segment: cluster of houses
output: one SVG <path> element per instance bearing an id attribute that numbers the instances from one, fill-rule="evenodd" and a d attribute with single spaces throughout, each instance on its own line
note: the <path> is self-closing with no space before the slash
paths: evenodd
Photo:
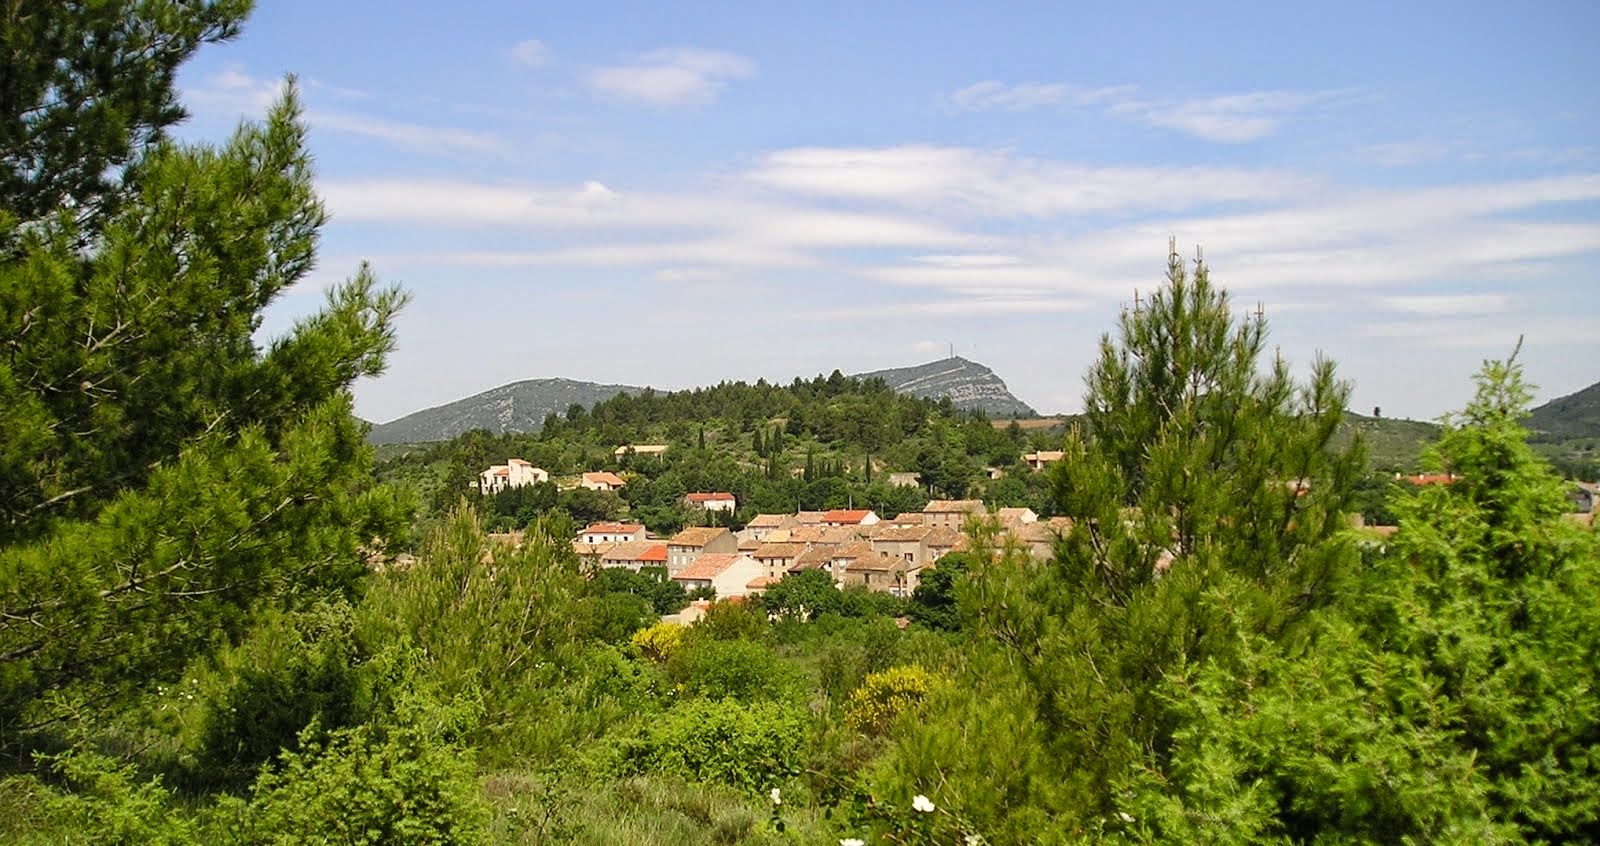
<path id="1" fill-rule="evenodd" d="M 869 509 L 849 509 L 758 515 L 737 532 L 721 527 L 691 527 L 665 538 L 650 536 L 643 525 L 634 523 L 596 523 L 585 528 L 573 542 L 574 551 L 589 567 L 630 569 L 664 568 L 666 576 L 689 590 L 711 588 L 719 598 L 752 596 L 791 574 L 813 569 L 826 571 L 839 587 L 859 586 L 904 597 L 916 588 L 920 574 L 949 552 L 966 549 L 970 542 L 962 529 L 968 516 L 989 514 L 980 500 L 935 500 L 923 510 L 885 520 Z M 1030 508 L 1005 508 L 995 514 L 1004 529 L 1040 557 L 1047 556 L 1057 534 L 1065 528 L 1064 520 L 1040 521 Z M 689 495 L 685 500 L 719 503 L 726 494 Z"/>

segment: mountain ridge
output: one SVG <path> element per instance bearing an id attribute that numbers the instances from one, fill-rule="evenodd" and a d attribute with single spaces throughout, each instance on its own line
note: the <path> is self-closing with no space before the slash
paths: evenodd
<path id="1" fill-rule="evenodd" d="M 1004 381 L 985 365 L 957 356 L 950 357 L 910 367 L 893 368 L 856 374 L 851 378 L 864 379 L 879 378 L 898 392 L 924 398 L 950 397 L 953 404 L 965 410 L 978 410 L 990 415 L 1031 417 L 1038 416 L 1036 411 L 1010 393 Z"/>
<path id="2" fill-rule="evenodd" d="M 572 403 L 589 407 L 624 392 L 636 394 L 648 389 L 640 386 L 606 384 L 552 377 L 513 382 L 454 401 L 407 414 L 385 423 L 371 425 L 367 440 L 373 444 L 418 443 L 451 439 L 469 430 L 482 428 L 496 433 L 537 431 L 548 414 L 563 414 Z M 874 371 L 851 376 L 857 379 L 882 378 L 891 389 L 914 396 L 937 398 L 948 396 L 956 407 L 999 416 L 1037 416 L 1033 409 L 1012 395 L 1002 379 L 986 366 L 957 356 L 915 366 Z"/>

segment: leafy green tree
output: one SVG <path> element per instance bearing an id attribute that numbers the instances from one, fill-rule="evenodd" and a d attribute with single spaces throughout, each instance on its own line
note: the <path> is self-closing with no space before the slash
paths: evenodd
<path id="1" fill-rule="evenodd" d="M 1122 787 L 1121 813 L 1138 820 L 1145 837 L 1168 842 L 1261 841 L 1277 837 L 1298 842 L 1593 842 L 1600 834 L 1600 706 L 1589 694 L 1600 680 L 1600 548 L 1593 534 L 1564 519 L 1560 482 L 1530 449 L 1520 422 L 1530 396 L 1513 361 L 1486 364 L 1473 402 L 1449 423 L 1432 457 L 1436 468 L 1461 475 L 1457 482 L 1404 492 L 1395 504 L 1401 528 L 1343 614 L 1324 616 L 1304 649 L 1284 650 L 1245 632 L 1245 658 L 1235 667 L 1192 665 L 1169 677 L 1165 696 L 1183 718 L 1164 773 L 1144 769 Z M 1217 596 L 1212 605 L 1234 622 L 1227 597 Z"/>
<path id="2" fill-rule="evenodd" d="M 956 591 L 957 585 L 963 582 L 972 565 L 971 555 L 961 552 L 951 552 L 940 557 L 935 566 L 926 568 L 920 573 L 917 587 L 913 590 L 908 610 L 908 614 L 913 621 L 937 630 L 956 631 L 961 627 L 957 604 Z"/>
<path id="3" fill-rule="evenodd" d="M 1362 461 L 1358 448 L 1338 453 L 1331 444 L 1349 393 L 1325 360 L 1315 362 L 1308 382 L 1298 385 L 1281 359 L 1262 365 L 1267 329 L 1260 319 L 1235 321 L 1225 292 L 1213 286 L 1202 262 L 1190 276 L 1179 256 L 1169 257 L 1167 284 L 1141 308 L 1123 314 L 1117 339 L 1107 335 L 1087 379 L 1085 429 L 1068 437 L 1068 457 L 1053 468 L 1053 510 L 1074 520 L 1053 561 L 1036 567 L 1021 550 L 992 551 L 978 543 L 968 589 L 958 592 L 976 623 L 974 674 L 961 690 L 1024 705 L 1029 723 L 998 722 L 983 704 L 949 708 L 950 725 L 935 719 L 911 729 L 921 747 L 899 778 L 928 778 L 953 755 L 977 755 L 972 774 L 1022 766 L 988 758 L 1015 743 L 1038 744 L 1022 777 L 1033 787 L 990 797 L 969 810 L 1007 831 L 1043 813 L 1048 831 L 1080 831 L 1114 809 L 1112 786 L 1137 767 L 1162 767 L 1180 718 L 1161 694 L 1161 681 L 1176 668 L 1211 661 L 1228 668 L 1238 662 L 1241 631 L 1277 643 L 1299 636 L 1309 613 L 1342 597 L 1358 559 L 1343 529 L 1349 491 Z M 983 736 L 987 724 L 1021 733 L 975 752 L 952 742 L 967 731 Z M 1202 600 L 1223 591 L 1229 595 L 1242 622 L 1230 625 Z"/>
<path id="4" fill-rule="evenodd" d="M 761 597 L 761 603 L 766 612 L 781 618 L 808 620 L 825 613 L 839 613 L 843 606 L 843 597 L 829 573 L 821 569 L 812 569 L 790 574 L 765 590 Z"/>
<path id="5" fill-rule="evenodd" d="M 23 713 L 44 692 L 81 684 L 95 698 L 173 675 L 194 655 L 241 634 L 259 609 L 346 590 L 365 569 L 362 558 L 398 532 L 401 514 L 389 493 L 371 489 L 369 449 L 351 412 L 350 383 L 380 371 L 393 344 L 392 319 L 406 297 L 379 287 L 366 268 L 329 294 L 325 309 L 261 349 L 254 339 L 262 309 L 310 270 L 324 213 L 316 195 L 292 86 L 262 123 L 242 126 L 223 147 L 182 147 L 133 131 L 123 154 L 83 151 L 83 168 L 127 159 L 128 173 L 115 197 L 98 187 L 102 214 L 80 222 L 71 199 L 57 199 L 61 212 L 22 225 L 13 212 L 0 213 L 0 229 L 14 246 L 0 262 L 0 412 L 0 722 L 23 726 L 49 715 Z M 180 3 L 123 4 L 122 28 L 136 35 L 127 49 L 183 44 L 228 30 L 226 2 L 203 6 L 215 27 L 186 18 Z M 55 38 L 53 60 L 70 66 L 86 44 Z M 31 152 L 8 146 L 5 161 L 23 161 Z M 8 143 L 32 144 L 33 128 Z M 99 56 L 90 66 L 105 70 L 114 59 Z"/>
<path id="6" fill-rule="evenodd" d="M 41 222 L 65 212 L 82 226 L 77 235 L 91 237 L 101 219 L 135 196 L 141 154 L 163 138 L 166 130 L 186 117 L 173 92 L 176 70 L 202 45 L 235 38 L 252 4 L 249 0 L 120 0 L 116 2 L 10 3 L 0 10 L 0 59 L 6 72 L 0 78 L 0 205 L 15 223 Z M 4 245 L 15 246 L 15 230 L 0 229 Z"/>

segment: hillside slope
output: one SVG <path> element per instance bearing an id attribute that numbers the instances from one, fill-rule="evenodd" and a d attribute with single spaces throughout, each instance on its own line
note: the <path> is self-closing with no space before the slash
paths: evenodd
<path id="1" fill-rule="evenodd" d="M 916 366 L 882 370 L 858 374 L 853 377 L 862 379 L 879 378 L 896 391 L 914 396 L 935 399 L 948 396 L 957 408 L 982 411 L 993 416 L 1037 416 L 1033 409 L 1011 394 L 1004 381 L 986 366 L 960 357 L 952 357 Z"/>
<path id="2" fill-rule="evenodd" d="M 415 443 L 447 440 L 474 429 L 486 429 L 495 433 L 535 431 L 540 427 L 548 414 L 563 414 L 570 405 L 577 404 L 586 408 L 624 392 L 639 393 L 643 388 L 623 385 L 612 385 L 558 378 L 548 378 L 515 382 L 456 401 L 410 414 L 372 428 L 367 438 L 372 444 Z"/>
<path id="3" fill-rule="evenodd" d="M 1531 430 L 1552 440 L 1600 437 L 1600 382 L 1571 394 L 1554 399 L 1534 409 L 1526 423 Z"/>

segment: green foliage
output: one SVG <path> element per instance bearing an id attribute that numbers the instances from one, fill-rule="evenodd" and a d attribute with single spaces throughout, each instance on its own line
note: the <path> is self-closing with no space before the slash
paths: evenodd
<path id="1" fill-rule="evenodd" d="M 348 590 L 362 569 L 362 550 L 397 535 L 401 511 L 393 495 L 370 489 L 368 448 L 350 412 L 348 385 L 360 376 L 379 373 L 394 341 L 390 323 L 405 297 L 379 289 L 366 269 L 329 295 L 327 307 L 260 351 L 253 338 L 261 309 L 310 270 L 322 210 L 316 199 L 292 89 L 260 125 L 244 125 L 222 149 L 156 145 L 135 158 L 136 188 L 93 232 L 55 218 L 18 233 L 17 249 L 0 260 L 0 342 L 11 351 L 0 375 L 0 567 L 0 612 L 24 625 L 0 628 L 0 719 L 14 726 L 47 716 L 22 714 L 43 691 L 79 684 L 113 696 L 155 678 L 171 678 L 194 656 L 243 633 L 256 610 Z"/>
<path id="2" fill-rule="evenodd" d="M 845 717 L 847 724 L 856 730 L 871 734 L 882 733 L 899 717 L 914 710 L 939 688 L 946 685 L 946 681 L 918 665 L 891 668 L 868 675 L 860 686 L 850 694 Z"/>
<path id="3" fill-rule="evenodd" d="M 683 695 L 717 700 L 730 698 L 748 702 L 771 700 L 798 700 L 803 680 L 788 665 L 778 659 L 768 647 L 750 641 L 740 639 L 691 641 L 675 651 L 665 666 L 667 678 Z"/>
<path id="4" fill-rule="evenodd" d="M 665 576 L 664 567 L 651 573 L 635 572 L 622 568 L 602 568 L 594 574 L 593 581 L 597 589 L 610 593 L 628 593 L 647 599 L 657 616 L 677 613 L 688 603 L 689 597 L 681 585 Z"/>
<path id="5" fill-rule="evenodd" d="M 761 596 L 760 604 L 767 613 L 781 619 L 804 621 L 825 613 L 839 613 L 844 603 L 844 598 L 827 571 L 820 569 L 811 569 L 789 574 L 776 583 L 768 586 Z"/>
<path id="6" fill-rule="evenodd" d="M 382 731 L 365 726 L 334 732 L 325 742 L 304 736 L 299 752 L 285 753 L 279 769 L 264 772 L 254 788 L 241 840 L 242 844 L 283 844 L 309 842 L 360 844 L 465 844 L 482 842 L 489 814 L 469 751 L 422 728 L 401 726 Z"/>
<path id="7" fill-rule="evenodd" d="M 55 4 L 12 4 L 0 14 L 0 58 L 6 70 L 0 115 L 0 208 L 24 222 L 42 221 L 64 210 L 89 227 L 121 206 L 137 176 L 138 154 L 162 138 L 166 130 L 186 116 L 173 95 L 175 72 L 201 45 L 233 39 L 252 4 L 247 0 L 212 0 L 200 3 L 169 0 L 123 0 L 119 2 Z"/>
<path id="8" fill-rule="evenodd" d="M 942 556 L 934 566 L 923 569 L 919 575 L 917 587 L 913 590 L 907 613 L 913 621 L 936 630 L 957 631 L 961 628 L 956 595 L 958 585 L 963 584 L 972 565 L 971 555 L 961 552 L 951 552 Z"/>
<path id="9" fill-rule="evenodd" d="M 491 736 L 511 731 L 526 709 L 534 706 L 576 661 L 582 636 L 595 634 L 583 617 L 595 608 L 583 602 L 590 592 L 566 541 L 532 533 L 519 549 L 489 545 L 474 512 L 462 506 L 425 541 L 414 566 L 373 579 L 362 607 L 361 637 L 368 642 L 416 651 L 421 661 L 414 671 L 420 684 L 445 699 L 465 694 L 478 698 L 488 706 L 478 731 Z"/>
<path id="10" fill-rule="evenodd" d="M 59 792 L 39 783 L 35 788 L 43 799 L 36 818 L 29 823 L 54 842 L 132 846 L 177 846 L 201 842 L 195 821 L 171 812 L 173 798 L 158 779 L 143 780 L 132 766 L 80 746 L 47 759 L 61 783 Z"/>
<path id="11" fill-rule="evenodd" d="M 763 613 L 751 603 L 740 601 L 717 601 L 711 603 L 704 615 L 690 627 L 687 637 L 690 641 L 720 640 L 725 641 L 738 640 L 763 641 L 767 634 L 767 621 Z"/>
<path id="12" fill-rule="evenodd" d="M 359 671 L 365 655 L 355 639 L 355 617 L 348 604 L 321 604 L 305 612 L 271 614 L 265 617 L 239 646 L 221 651 L 200 687 L 200 723 L 192 749 L 199 771 L 211 779 L 247 782 L 261 765 L 275 758 L 284 749 L 294 749 L 302 732 L 313 722 L 326 731 L 358 724 L 372 708 L 369 679 L 362 679 Z"/>
<path id="13" fill-rule="evenodd" d="M 1045 830 L 1074 831 L 1104 816 L 1113 801 L 1109 786 L 1144 762 L 1142 750 L 1155 750 L 1157 767 L 1180 718 L 1158 692 L 1164 677 L 1176 667 L 1213 661 L 1228 669 L 1237 659 L 1239 636 L 1204 599 L 1225 590 L 1244 633 L 1261 633 L 1273 640 L 1298 637 L 1309 612 L 1337 601 L 1351 580 L 1357 557 L 1343 530 L 1350 487 L 1361 464 L 1359 450 L 1336 452 L 1330 445 L 1349 393 L 1324 360 L 1314 364 L 1309 382 L 1297 386 L 1283 360 L 1258 370 L 1267 332 L 1261 320 L 1234 321 L 1226 294 L 1212 286 L 1203 263 L 1190 275 L 1175 254 L 1169 261 L 1168 283 L 1144 308 L 1123 314 L 1117 341 L 1108 336 L 1087 379 L 1085 429 L 1068 435 L 1066 459 L 1052 468 L 1053 510 L 1075 521 L 1053 562 L 1039 566 L 1019 550 L 994 551 L 979 537 L 966 588 L 955 593 L 976 625 L 968 675 L 957 688 L 1002 696 L 1026 709 L 1034 724 L 999 748 L 1012 748 L 1035 735 L 1040 747 L 1008 765 L 1025 766 L 1010 794 L 956 781 L 957 765 L 937 758 L 957 751 L 943 739 L 983 709 L 952 706 L 946 724 L 913 729 L 918 745 L 895 750 L 910 773 L 950 772 L 948 792 L 967 796 L 961 808 L 990 822 L 995 831 L 1016 831 L 1021 818 L 1040 813 L 1054 820 Z M 992 773 L 972 770 L 968 777 L 991 779 Z"/>
<path id="14" fill-rule="evenodd" d="M 799 774 L 806 735 L 805 713 L 788 703 L 743 703 L 733 699 L 716 701 L 693 699 L 678 705 L 640 726 L 634 736 L 621 741 L 616 767 L 621 774 L 657 773 L 730 785 L 759 794 Z"/>

